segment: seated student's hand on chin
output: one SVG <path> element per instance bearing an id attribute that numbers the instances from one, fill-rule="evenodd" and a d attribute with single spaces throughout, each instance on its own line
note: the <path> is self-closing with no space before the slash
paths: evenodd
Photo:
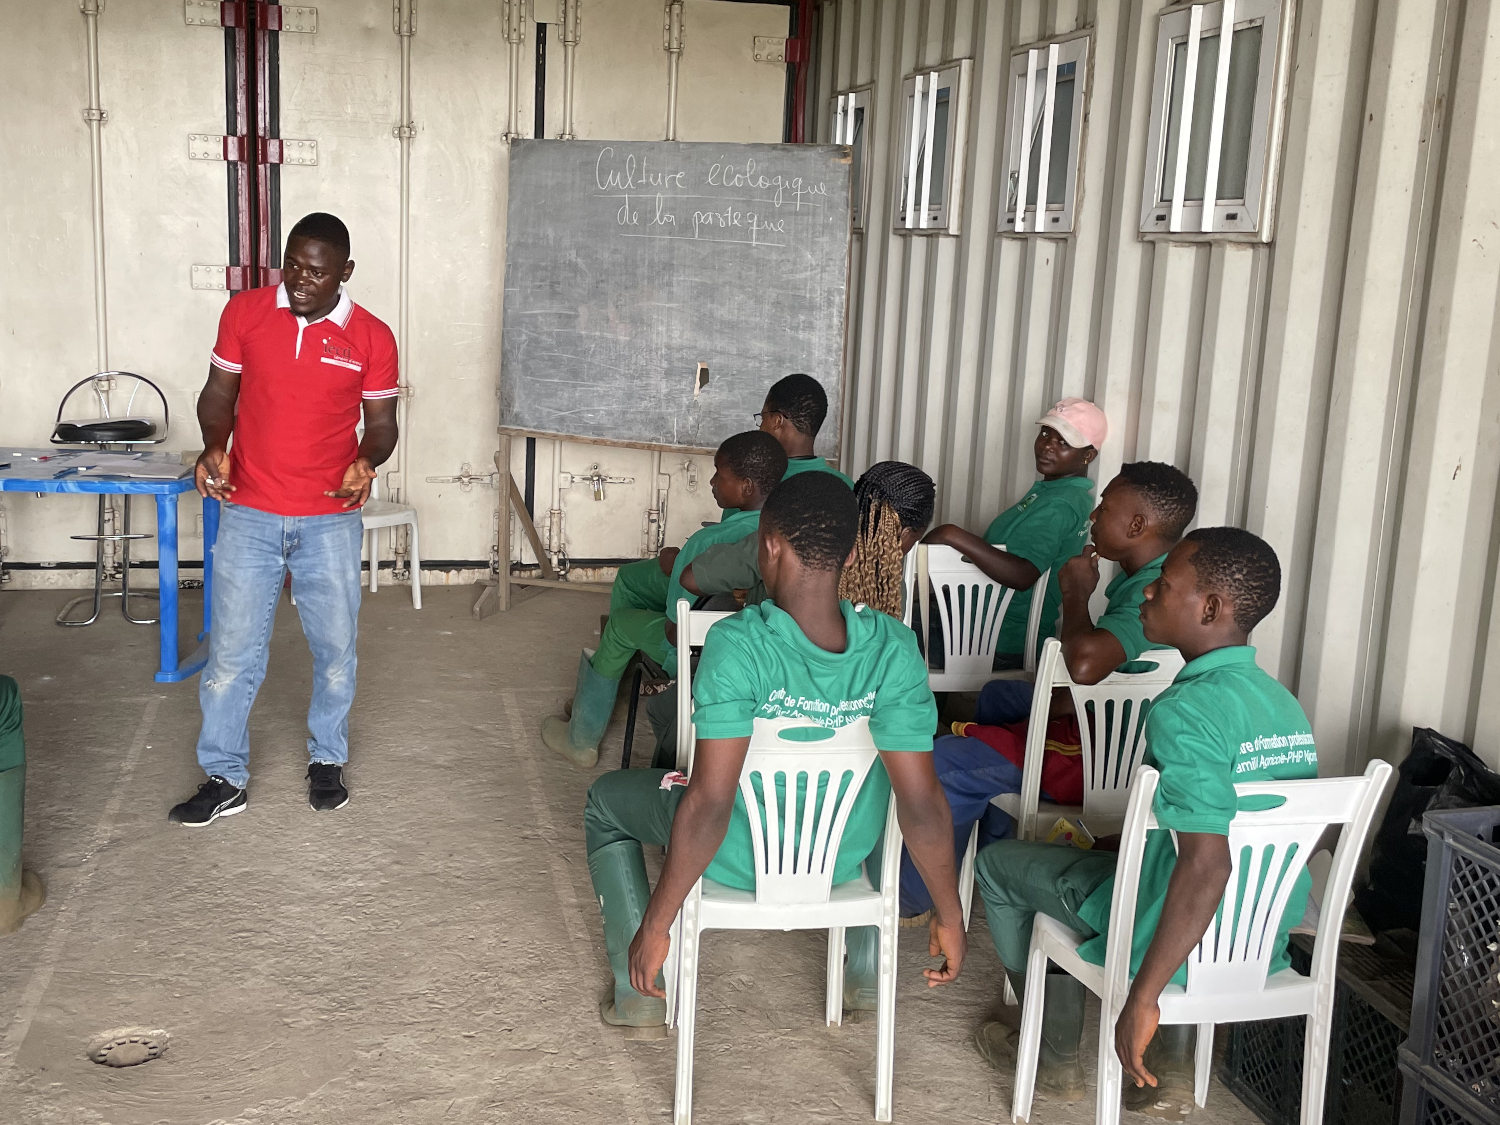
<path id="1" fill-rule="evenodd" d="M 1081 596 L 1090 596 L 1097 587 L 1100 575 L 1098 552 L 1092 543 L 1086 543 L 1079 554 L 1066 562 L 1059 572 L 1058 579 L 1060 588 L 1064 597 Z"/>
<path id="2" fill-rule="evenodd" d="M 929 928 L 929 957 L 944 956 L 944 964 L 936 969 L 924 969 L 923 974 L 927 979 L 929 987 L 937 987 L 955 980 L 959 974 L 966 955 L 966 935 L 960 918 L 956 924 L 947 924 L 934 913 Z"/>

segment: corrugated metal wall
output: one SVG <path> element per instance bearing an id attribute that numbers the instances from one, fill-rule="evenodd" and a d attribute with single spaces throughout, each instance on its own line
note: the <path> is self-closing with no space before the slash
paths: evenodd
<path id="1" fill-rule="evenodd" d="M 845 435 L 856 468 L 890 456 L 919 463 L 939 481 L 940 517 L 980 529 L 1032 480 L 1030 423 L 1058 396 L 1090 396 L 1107 410 L 1113 430 L 1097 472 L 1106 481 L 1123 460 L 1169 460 L 1189 472 L 1201 488 L 1200 524 L 1235 523 L 1260 533 L 1277 548 L 1286 573 L 1282 604 L 1254 635 L 1263 665 L 1296 691 L 1313 717 L 1325 773 L 1358 770 L 1370 755 L 1400 757 L 1413 724 L 1438 727 L 1500 765 L 1500 614 L 1495 599 L 1500 532 L 1496 485 L 1500 446 L 1500 129 L 1500 3 L 1463 0 L 1305 0 L 1296 4 L 1273 243 L 1145 241 L 1138 232 L 1158 16 L 1169 6 L 1149 0 L 834 0 L 821 6 L 820 138 L 827 136 L 830 95 L 873 82 L 869 220 L 852 259 Z M 996 234 L 1007 67 L 1012 49 L 1086 28 L 1094 34 L 1076 234 L 1059 239 Z M 891 233 L 902 80 L 916 68 L 973 58 L 961 237 Z"/>

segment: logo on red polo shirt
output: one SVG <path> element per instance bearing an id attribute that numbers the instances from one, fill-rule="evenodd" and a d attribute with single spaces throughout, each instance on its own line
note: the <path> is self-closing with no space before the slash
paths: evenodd
<path id="1" fill-rule="evenodd" d="M 325 337 L 323 341 L 323 354 L 320 358 L 321 362 L 340 366 L 355 371 L 362 371 L 362 364 L 354 360 L 351 346 L 339 344 Z"/>

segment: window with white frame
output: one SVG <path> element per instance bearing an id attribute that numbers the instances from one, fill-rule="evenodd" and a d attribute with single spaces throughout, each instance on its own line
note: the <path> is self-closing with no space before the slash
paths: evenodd
<path id="1" fill-rule="evenodd" d="M 851 216 L 854 229 L 863 230 L 867 205 L 867 195 L 865 166 L 865 145 L 870 123 L 870 87 L 839 94 L 834 98 L 832 143 L 850 146 L 851 152 Z"/>
<path id="2" fill-rule="evenodd" d="M 896 230 L 920 233 L 958 234 L 961 214 L 960 190 L 962 181 L 967 124 L 970 60 L 962 60 L 939 69 L 917 73 L 905 80 L 901 141 L 898 204 L 892 221 Z"/>
<path id="3" fill-rule="evenodd" d="M 1079 175 L 1085 107 L 1089 40 L 1087 36 L 1018 51 L 1011 59 L 1005 147 L 1006 186 L 1001 200 L 1000 231 L 1046 234 L 1072 232 Z"/>
<path id="4" fill-rule="evenodd" d="M 1285 23 L 1292 0 L 1212 0 L 1173 10 L 1160 16 L 1141 226 L 1142 233 L 1243 233 L 1270 240 L 1275 171 L 1281 129 Z M 1226 40 L 1224 27 L 1233 28 Z"/>

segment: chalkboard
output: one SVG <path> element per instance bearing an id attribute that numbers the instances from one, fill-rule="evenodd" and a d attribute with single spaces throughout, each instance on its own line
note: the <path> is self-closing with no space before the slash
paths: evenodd
<path id="1" fill-rule="evenodd" d="M 821 381 L 831 401 L 818 452 L 837 455 L 850 227 L 849 149 L 837 146 L 655 142 L 519 140 L 511 144 L 502 350 L 501 425 L 532 433 L 671 448 L 713 448 L 731 434 L 753 428 L 769 384 L 790 372 L 806 372 Z"/>

